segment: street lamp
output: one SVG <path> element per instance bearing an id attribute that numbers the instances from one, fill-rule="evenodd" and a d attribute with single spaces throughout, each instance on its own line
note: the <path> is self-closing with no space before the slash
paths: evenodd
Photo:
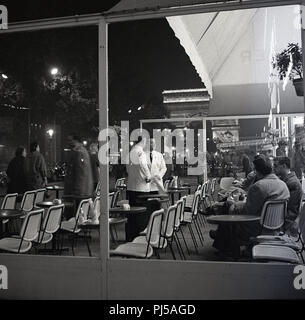
<path id="1" fill-rule="evenodd" d="M 2 73 L 1 75 L 3 79 L 8 79 L 8 76 Z"/>
<path id="2" fill-rule="evenodd" d="M 55 68 L 52 68 L 50 72 L 52 76 L 53 75 L 54 76 L 58 74 L 59 71 L 58 68 L 54 67 Z"/>
<path id="3" fill-rule="evenodd" d="M 50 129 L 47 131 L 47 135 L 48 134 L 50 138 L 52 138 L 54 134 L 54 130 L 52 129 Z"/>

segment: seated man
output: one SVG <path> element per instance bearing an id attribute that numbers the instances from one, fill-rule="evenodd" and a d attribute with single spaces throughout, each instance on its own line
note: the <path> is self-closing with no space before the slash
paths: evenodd
<path id="1" fill-rule="evenodd" d="M 270 161 L 263 156 L 258 156 L 253 162 L 256 174 L 257 180 L 250 188 L 247 197 L 247 199 L 240 213 L 243 214 L 260 216 L 264 203 L 269 200 L 288 200 L 290 196 L 289 191 L 285 183 L 279 179 L 276 175 L 272 173 L 272 166 Z M 240 246 L 248 243 L 250 237 L 255 237 L 261 233 L 261 226 L 259 221 L 239 225 L 236 234 L 238 239 L 230 239 L 229 229 L 223 226 L 218 228 L 218 230 L 210 233 L 211 238 L 215 239 L 213 246 L 219 250 L 227 253 L 232 247 L 232 243 L 236 244 Z"/>
<path id="2" fill-rule="evenodd" d="M 290 193 L 290 198 L 288 203 L 287 214 L 285 224 L 285 231 L 289 234 L 293 236 L 297 236 L 298 228 L 296 221 L 297 217 L 298 218 L 300 206 L 302 199 L 303 193 L 301 184 L 295 173 L 290 171 L 291 163 L 289 157 L 276 157 L 274 163 L 274 170 L 277 176 L 286 183 Z"/>

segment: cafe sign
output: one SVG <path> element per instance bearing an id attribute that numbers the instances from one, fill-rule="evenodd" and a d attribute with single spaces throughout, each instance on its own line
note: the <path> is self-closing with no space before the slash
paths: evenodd
<path id="1" fill-rule="evenodd" d="M 272 143 L 270 139 L 256 139 L 254 140 L 237 141 L 233 142 L 221 143 L 217 144 L 217 148 L 225 148 L 236 147 L 251 146 L 264 145 Z"/>

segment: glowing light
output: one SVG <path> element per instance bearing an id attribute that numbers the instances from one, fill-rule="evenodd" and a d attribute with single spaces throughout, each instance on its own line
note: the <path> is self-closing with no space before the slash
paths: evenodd
<path id="1" fill-rule="evenodd" d="M 128 112 L 130 115 L 132 112 L 131 108 Z"/>
<path id="2" fill-rule="evenodd" d="M 88 142 L 87 141 L 83 141 L 83 145 L 86 146 L 88 145 Z"/>
<path id="3" fill-rule="evenodd" d="M 54 134 L 54 130 L 53 129 L 49 129 L 47 132 L 47 133 L 50 137 L 51 138 L 52 138 Z"/>
<path id="4" fill-rule="evenodd" d="M 50 72 L 52 76 L 53 75 L 57 75 L 59 71 L 58 68 L 52 68 Z"/>
<path id="5" fill-rule="evenodd" d="M 3 79 L 8 79 L 8 76 L 4 74 L 1 74 L 1 75 Z"/>

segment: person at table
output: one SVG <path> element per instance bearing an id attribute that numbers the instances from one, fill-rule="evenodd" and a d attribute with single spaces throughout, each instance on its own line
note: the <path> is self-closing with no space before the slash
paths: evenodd
<path id="1" fill-rule="evenodd" d="M 91 161 L 90 157 L 88 152 L 82 143 L 81 139 L 77 134 L 71 133 L 68 137 L 68 142 L 71 149 L 69 160 L 67 164 L 67 170 L 65 178 L 64 189 L 64 195 L 70 195 L 80 197 L 91 197 L 93 192 L 93 183 Z"/>
<path id="2" fill-rule="evenodd" d="M 157 192 L 159 191 L 164 193 L 165 191 L 163 184 L 163 178 L 167 170 L 166 164 L 162 154 L 160 152 L 156 151 L 156 144 L 155 139 L 151 138 L 147 142 L 145 150 L 148 166 L 149 171 L 150 170 L 151 179 L 150 186 L 150 192 Z"/>
<path id="3" fill-rule="evenodd" d="M 290 170 L 291 162 L 288 157 L 277 157 L 274 161 L 274 170 L 277 176 L 286 183 L 290 193 L 290 198 L 288 203 L 287 214 L 285 222 L 285 231 L 293 236 L 297 236 L 298 232 L 298 226 L 295 220 L 298 218 L 300 206 L 302 199 L 303 193 L 301 184 L 295 173 Z"/>
<path id="4" fill-rule="evenodd" d="M 272 173 L 273 168 L 270 160 L 261 155 L 255 158 L 253 162 L 257 178 L 257 180 L 249 189 L 246 202 L 237 208 L 241 214 L 259 216 L 261 215 L 264 203 L 269 200 L 289 200 L 290 194 L 288 188 L 285 183 Z M 250 237 L 258 236 L 261 232 L 261 226 L 259 221 L 251 223 L 239 225 L 236 234 L 238 234 L 238 239 L 234 239 L 234 242 L 243 245 L 248 244 Z M 210 232 L 211 239 L 215 239 L 213 246 L 223 252 L 229 251 L 230 245 L 229 231 L 226 227 L 222 226 L 216 232 L 212 230 Z M 239 201 L 236 205 L 240 205 Z"/>
<path id="5" fill-rule="evenodd" d="M 7 193 L 14 193 L 23 194 L 26 190 L 26 184 L 25 165 L 26 149 L 21 146 L 16 149 L 15 153 L 15 157 L 11 160 L 6 171 L 7 175 L 9 179 L 7 191 Z"/>
<path id="6" fill-rule="evenodd" d="M 40 145 L 36 142 L 30 143 L 30 153 L 26 156 L 25 163 L 26 185 L 27 190 L 34 190 L 44 188 L 47 184 L 47 172 L 45 160 L 43 156 L 40 152 Z"/>

